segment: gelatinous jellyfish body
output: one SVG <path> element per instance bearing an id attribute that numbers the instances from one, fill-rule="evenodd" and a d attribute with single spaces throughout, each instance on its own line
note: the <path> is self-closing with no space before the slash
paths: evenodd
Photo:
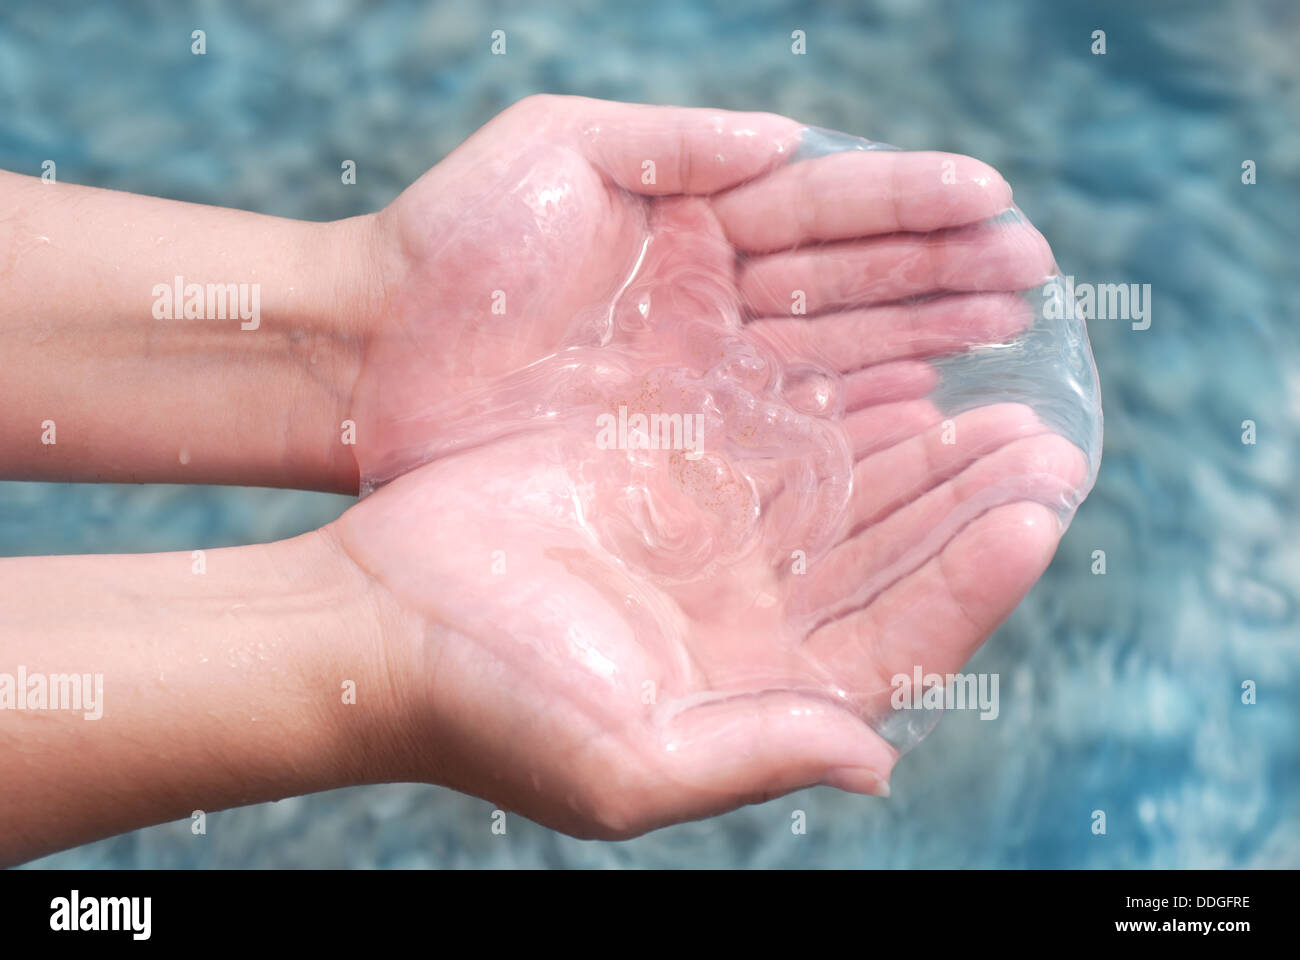
<path id="1" fill-rule="evenodd" d="M 1011 202 L 1005 183 L 982 164 L 952 155 L 909 153 L 829 131 L 805 128 L 763 174 L 712 195 L 647 196 L 612 190 L 622 217 L 617 271 L 603 282 L 565 274 L 517 291 L 507 270 L 497 282 L 508 306 L 496 314 L 486 285 L 474 344 L 497 342 L 504 356 L 533 334 L 548 304 L 567 301 L 535 356 L 521 350 L 518 365 L 465 377 L 451 394 L 379 424 L 375 398 L 358 400 L 384 443 L 359 447 L 365 493 L 422 464 L 508 443 L 551 478 L 544 489 L 507 485 L 492 508 L 529 528 L 562 528 L 564 546 L 550 552 L 601 585 L 615 607 L 636 608 L 631 627 L 659 667 L 645 714 L 671 750 L 688 732 L 681 718 L 711 702 L 783 691 L 853 714 L 901 752 L 923 736 L 937 716 L 899 708 L 899 677 L 954 674 L 1033 581 L 1095 478 L 1101 454 L 1100 391 L 1084 325 L 1063 303 L 1049 246 Z M 551 220 L 520 241 L 527 250 L 551 242 Z M 584 303 L 567 303 L 574 285 L 592 290 Z"/>

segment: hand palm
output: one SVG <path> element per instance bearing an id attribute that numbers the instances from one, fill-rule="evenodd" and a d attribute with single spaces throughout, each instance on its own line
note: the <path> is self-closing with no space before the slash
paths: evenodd
<path id="1" fill-rule="evenodd" d="M 931 292 L 911 268 L 914 245 L 874 246 L 870 289 L 844 283 L 842 264 L 859 253 L 833 241 L 883 232 L 836 222 L 834 211 L 800 217 L 797 233 L 760 215 L 827 186 L 773 175 L 710 197 L 772 166 L 768 156 L 739 149 L 726 176 L 698 161 L 670 165 L 671 183 L 653 197 L 630 192 L 628 170 L 643 169 L 635 148 L 612 157 L 573 126 L 515 110 L 488 126 L 397 204 L 408 265 L 390 297 L 394 332 L 370 351 L 361 397 L 374 436 L 363 471 L 381 479 L 414 468 L 347 513 L 337 528 L 347 550 L 410 611 L 422 637 L 413 652 L 433 730 L 456 730 L 451 783 L 574 833 L 623 835 L 821 782 L 873 793 L 882 786 L 901 746 L 915 737 L 891 721 L 886 699 L 895 673 L 955 671 L 1039 576 L 1062 531 L 1047 503 L 1071 501 L 1090 479 L 1083 456 L 1019 405 L 984 406 L 956 418 L 961 444 L 943 443 L 922 357 L 950 352 L 1021 323 L 994 294 L 1050 272 L 1035 241 L 949 235 L 925 262 L 969 293 L 907 323 L 914 337 L 889 337 L 893 295 Z M 756 403 L 731 405 L 702 461 L 671 451 L 594 453 L 591 410 L 653 397 L 682 370 L 698 379 L 722 369 Z M 974 197 L 893 209 L 931 231 L 996 213 L 981 184 Z M 782 317 L 778 305 L 792 275 L 834 319 L 810 322 Z M 847 375 L 829 400 L 820 380 L 798 376 L 809 361 Z M 771 124 L 778 143 L 798 130 L 779 118 L 749 119 L 748 126 Z M 492 291 L 504 291 L 505 313 L 491 313 Z M 864 337 L 864 309 L 882 330 Z M 531 140 L 516 132 L 531 119 Z"/>

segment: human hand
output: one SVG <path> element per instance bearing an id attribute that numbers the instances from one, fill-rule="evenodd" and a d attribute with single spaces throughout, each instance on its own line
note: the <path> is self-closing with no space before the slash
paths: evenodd
<path id="1" fill-rule="evenodd" d="M 371 220 L 358 283 L 369 287 L 351 299 L 366 303 L 364 358 L 352 393 L 364 490 L 464 442 L 463 423 L 476 417 L 503 376 L 567 349 L 607 343 L 614 325 L 648 301 L 698 313 L 701 302 L 722 328 L 758 320 L 751 332 L 788 341 L 792 354 L 855 377 L 848 393 L 861 399 L 922 396 L 935 384 L 931 369 L 919 363 L 889 363 L 950 353 L 1015 334 L 1028 322 L 1023 304 L 1005 293 L 1040 284 L 1053 270 L 1048 246 L 1029 224 L 971 227 L 1011 207 L 1011 191 L 996 171 L 971 158 L 939 153 L 853 150 L 791 164 L 798 153 L 864 145 L 848 137 L 827 146 L 827 134 L 775 115 L 623 104 L 572 97 L 534 96 L 519 102 L 491 121 Z M 791 316 L 791 292 L 803 290 L 807 315 L 831 310 L 827 321 L 814 326 Z M 899 309 L 897 301 L 936 292 L 981 294 L 949 297 L 915 309 Z M 623 288 L 635 274 L 635 299 Z"/>
<path id="2" fill-rule="evenodd" d="M 775 492 L 747 551 L 679 578 L 643 551 L 627 511 L 628 463 L 588 453 L 593 431 L 580 425 L 510 438 L 420 467 L 367 497 L 329 528 L 345 551 L 406 616 L 386 640 L 389 675 L 399 679 L 392 728 L 404 731 L 393 777 L 451 785 L 573 835 L 618 838 L 822 783 L 858 792 L 881 793 L 899 753 L 886 737 L 915 738 L 891 722 L 888 700 L 892 675 L 956 671 L 1027 592 L 1051 558 L 1063 528 L 1052 504 L 1077 495 L 1089 473 L 1082 453 L 1020 406 L 999 404 L 959 417 L 962 446 L 944 446 L 937 428 L 859 461 L 849 510 L 855 525 L 801 575 L 791 560 L 789 529 L 804 495 L 790 488 Z M 717 465 L 659 451 L 655 471 L 680 532 L 707 527 L 717 508 L 694 500 L 690 492 L 715 482 Z M 955 521 L 1009 482 L 1015 488 L 965 526 Z M 724 503 L 747 496 L 743 482 L 720 487 Z"/>
<path id="3" fill-rule="evenodd" d="M 780 118 L 535 97 L 504 113 L 383 213 L 377 222 L 403 236 L 401 268 L 387 271 L 389 316 L 373 335 L 358 389 L 361 476 L 384 485 L 330 528 L 350 556 L 410 617 L 391 645 L 408 718 L 402 776 L 450 784 L 577 835 L 620 837 L 819 783 L 882 793 L 896 757 L 929 727 L 889 709 L 892 676 L 956 671 L 1040 576 L 1096 466 L 1022 403 L 979 402 L 946 420 L 933 396 L 937 359 L 1017 337 L 1035 322 L 1020 294 L 1054 273 L 1050 249 L 1022 218 L 985 223 L 1010 206 L 1010 192 L 998 174 L 970 158 L 855 149 L 788 161 L 827 136 Z M 594 417 L 618 411 L 706 416 L 704 440 L 696 450 L 602 450 Z M 506 292 L 506 312 L 492 314 L 493 290 Z M 792 291 L 800 291 L 807 315 L 791 315 Z M 637 179 L 654 159 L 655 184 Z"/>

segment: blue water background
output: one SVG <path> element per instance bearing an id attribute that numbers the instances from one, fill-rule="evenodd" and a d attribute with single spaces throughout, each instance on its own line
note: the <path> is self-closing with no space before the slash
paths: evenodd
<path id="1" fill-rule="evenodd" d="M 34 173 L 54 158 L 62 180 L 319 220 L 376 210 L 501 108 L 534 91 L 770 111 L 897 145 L 974 154 L 998 167 L 1014 186 L 1017 203 L 1051 240 L 1063 271 L 1093 283 L 1151 283 L 1151 329 L 1098 320 L 1090 330 L 1103 388 L 1107 432 L 1100 479 L 1043 580 L 969 668 L 1002 675 L 1000 719 L 955 713 L 898 766 L 888 802 L 818 789 L 621 844 L 581 843 L 513 818 L 506 838 L 490 833 L 490 805 L 438 788 L 410 785 L 357 788 L 210 815 L 207 836 L 195 838 L 184 820 L 46 857 L 38 866 L 842 866 L 1083 867 L 1300 866 L 1300 464 L 1300 227 L 1300 3 L 930 1 L 563 3 L 528 5 L 486 2 L 6 3 L 0 10 L 0 167 Z M 0 483 L 0 554 L 188 550 L 291 536 L 334 518 L 347 499 L 287 491 Z M 208 55 L 189 54 L 192 29 L 207 30 Z M 507 31 L 507 55 L 489 55 L 491 30 Z M 357 161 L 358 185 L 339 185 L 342 160 Z M 808 55 L 792 56 L 790 33 L 806 30 Z M 807 811 L 808 835 L 791 834 L 793 809 Z M 1241 704 L 1242 681 L 1258 684 L 1258 704 Z M 1244 419 L 1257 422 L 1258 444 L 1240 442 Z M 1242 161 L 1257 163 L 1258 184 L 1241 184 Z M 1107 551 L 1107 574 L 1089 571 L 1095 549 Z M 1107 54 L 1090 54 L 1095 29 L 1106 31 Z M 1107 812 L 1106 836 L 1091 832 L 1093 810 Z"/>

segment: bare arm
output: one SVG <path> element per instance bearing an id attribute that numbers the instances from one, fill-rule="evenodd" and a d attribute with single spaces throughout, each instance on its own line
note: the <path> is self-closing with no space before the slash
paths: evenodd
<path id="1" fill-rule="evenodd" d="M 342 553 L 328 529 L 279 543 L 193 553 L 0 559 L 0 864 L 10 864 L 134 828 L 225 808 L 386 778 L 392 763 L 398 685 L 389 674 L 379 637 L 400 615 Z M 355 685 L 355 703 L 345 702 L 345 682 Z"/>
<path id="2" fill-rule="evenodd" d="M 363 300 L 369 287 L 356 279 L 368 266 L 372 217 L 325 223 L 310 223 L 0 173 L 0 479 L 231 483 L 356 492 L 356 458 L 340 439 L 361 357 Z"/>

